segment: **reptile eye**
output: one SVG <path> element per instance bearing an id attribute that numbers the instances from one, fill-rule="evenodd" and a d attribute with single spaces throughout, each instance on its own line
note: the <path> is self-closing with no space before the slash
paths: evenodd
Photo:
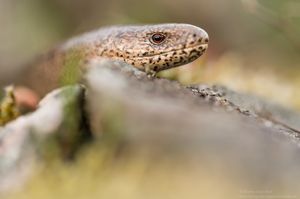
<path id="1" fill-rule="evenodd" d="M 157 33 L 153 34 L 150 41 L 155 44 L 159 44 L 163 42 L 166 38 L 166 36 L 164 34 L 160 33 Z"/>

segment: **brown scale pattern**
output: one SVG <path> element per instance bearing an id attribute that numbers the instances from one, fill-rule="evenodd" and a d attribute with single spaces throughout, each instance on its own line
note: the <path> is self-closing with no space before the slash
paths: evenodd
<path id="1" fill-rule="evenodd" d="M 42 59 L 31 67 L 30 72 L 25 75 L 25 81 L 20 82 L 24 85 L 34 89 L 43 94 L 54 88 L 59 86 L 59 77 L 65 64 L 65 59 L 70 52 L 80 52 L 80 56 L 82 60 L 81 64 L 93 59 L 99 59 L 103 57 L 124 61 L 143 71 L 153 74 L 159 71 L 183 65 L 195 60 L 205 52 L 208 46 L 208 34 L 202 29 L 192 25 L 186 24 L 159 24 L 157 25 L 125 26 L 117 26 L 99 29 L 71 39 L 54 50 L 50 56 L 46 56 L 47 59 Z M 163 42 L 155 43 L 153 40 L 153 34 L 159 34 L 164 36 Z"/>

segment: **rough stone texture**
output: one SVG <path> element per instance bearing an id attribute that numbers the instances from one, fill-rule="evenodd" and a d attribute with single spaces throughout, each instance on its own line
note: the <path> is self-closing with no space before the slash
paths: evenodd
<path id="1" fill-rule="evenodd" d="M 270 131 L 279 135 L 283 133 L 287 138 L 299 145 L 300 125 L 300 114 L 277 105 L 265 101 L 257 97 L 238 93 L 219 86 L 195 85 L 185 87 L 174 81 L 156 78 L 149 78 L 143 73 L 133 69 L 131 66 L 116 62 L 102 61 L 91 64 L 91 68 L 86 77 L 86 81 L 88 92 L 88 106 L 91 111 L 91 121 L 92 131 L 96 134 L 101 133 L 102 129 L 101 124 L 102 114 L 115 109 L 120 112 L 119 116 L 121 117 L 125 108 L 127 114 L 135 114 L 136 110 L 139 112 L 137 118 L 144 117 L 148 118 L 145 124 L 147 127 L 152 126 L 152 120 L 158 121 L 167 120 L 160 123 L 170 122 L 173 126 L 177 124 L 177 120 L 185 122 L 194 122 L 195 117 L 186 117 L 187 114 L 195 114 L 205 118 L 211 114 L 214 119 L 210 120 L 211 125 L 207 126 L 207 130 L 210 131 L 215 127 L 216 120 L 219 125 L 229 125 L 223 121 L 227 118 L 238 117 L 237 121 L 241 121 L 246 124 L 250 122 L 255 122 L 256 128 L 265 128 L 266 131 Z M 147 112 L 158 114 L 155 118 L 151 115 L 145 116 Z M 185 111 L 189 113 L 181 114 L 173 114 L 177 111 Z M 127 119 L 136 118 L 132 116 L 121 118 L 126 121 Z M 158 124 L 150 128 L 157 128 L 161 128 Z M 236 121 L 235 125 L 241 124 Z M 174 130 L 176 127 L 169 127 Z M 120 106 L 122 109 L 115 108 Z"/>
<path id="2" fill-rule="evenodd" d="M 300 132 L 300 115 L 299 113 L 281 106 L 264 100 L 256 96 L 249 95 L 241 93 L 237 93 L 224 87 L 220 86 L 212 86 L 212 87 L 205 85 L 197 85 L 193 86 L 188 86 L 195 94 L 209 101 L 216 103 L 225 107 L 228 112 L 233 110 L 245 115 L 255 118 L 266 126 L 273 129 L 277 129 L 277 133 L 284 134 L 289 137 L 294 142 L 299 144 Z"/>
<path id="3" fill-rule="evenodd" d="M 256 115 L 261 118 L 266 117 L 264 118 L 277 121 L 280 123 L 285 124 L 293 128 L 300 130 L 300 124 L 299 120 L 300 118 L 300 114 L 290 109 L 285 108 L 273 103 L 265 101 L 256 96 L 249 95 L 241 93 L 237 93 L 226 88 L 221 86 L 216 86 L 210 87 L 203 85 L 201 85 L 195 88 L 201 92 L 205 91 L 208 92 L 212 92 L 226 99 L 235 106 L 247 111 L 254 116 Z M 280 95 L 280 90 L 277 94 Z M 189 87 L 192 88 L 194 87 Z"/>
<path id="4" fill-rule="evenodd" d="M 46 195 L 50 198 L 63 197 L 63 192 L 56 194 L 54 190 L 64 187 L 64 182 L 72 181 L 71 186 L 66 184 L 68 197 L 71 191 L 78 198 L 132 198 L 203 198 L 233 198 L 242 197 L 295 198 L 299 197 L 300 161 L 299 135 L 297 123 L 300 119 L 297 114 L 255 98 L 233 92 L 221 87 L 211 87 L 200 85 L 185 87 L 174 81 L 150 77 L 128 65 L 114 61 L 102 60 L 89 63 L 84 81 L 85 91 L 84 107 L 82 103 L 83 91 L 81 86 L 69 87 L 54 92 L 42 102 L 43 106 L 31 115 L 22 117 L 4 127 L 0 132 L 0 185 L 15 185 L 29 171 L 23 173 L 21 167 L 32 168 L 31 164 L 41 152 L 50 153 L 49 143 L 55 144 L 60 151 L 56 156 L 70 159 L 81 148 L 84 137 L 80 127 L 85 127 L 84 133 L 91 132 L 94 142 L 89 143 L 91 156 L 85 159 L 82 154 L 78 161 L 71 161 L 76 169 L 72 172 L 74 168 L 66 167 L 70 175 L 62 174 L 53 181 L 59 180 Z M 61 172 L 52 169 L 51 177 Z M 33 134 L 43 139 L 37 139 L 28 132 L 35 130 Z M 65 90 L 71 90 L 67 96 Z M 46 182 L 44 190 L 48 190 Z M 33 193 L 40 192 L 36 189 Z M 75 192 L 80 192 L 81 197 Z M 43 183 L 45 178 L 41 176 Z M 26 193 L 20 195 L 25 197 Z"/>
<path id="5" fill-rule="evenodd" d="M 181 159 L 195 160 L 194 165 L 202 166 L 222 165 L 222 171 L 230 173 L 229 178 L 241 183 L 237 189 L 263 189 L 267 187 L 273 191 L 288 190 L 294 194 L 298 193 L 297 188 L 300 175 L 299 168 L 300 164 L 299 132 L 280 124 L 286 120 L 275 123 L 262 115 L 248 104 L 254 102 L 254 106 L 262 107 L 277 118 L 289 114 L 291 119 L 287 121 L 300 121 L 298 116 L 274 105 L 269 105 L 265 102 L 220 88 L 210 88 L 202 85 L 185 88 L 177 83 L 162 79 L 150 79 L 143 73 L 128 70 L 128 66 L 122 64 L 103 61 L 99 63 L 93 63 L 86 79 L 88 93 L 87 98 L 87 103 L 90 114 L 91 128 L 95 136 L 109 137 L 113 135 L 120 141 L 121 150 L 135 154 L 147 150 L 145 154 L 156 157 L 155 161 L 159 162 L 165 159 L 172 159 L 172 164 L 182 164 Z"/>

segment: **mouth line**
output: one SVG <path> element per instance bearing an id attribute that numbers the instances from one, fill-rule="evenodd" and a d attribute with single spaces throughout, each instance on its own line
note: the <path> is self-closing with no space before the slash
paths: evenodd
<path id="1" fill-rule="evenodd" d="M 208 46 L 208 44 L 197 44 L 199 45 L 195 45 L 187 48 L 182 48 L 168 51 L 160 53 L 156 53 L 151 55 L 137 56 L 141 58 L 146 57 L 151 57 L 159 55 L 163 55 L 168 53 L 180 51 L 188 49 L 188 50 L 191 49 L 196 49 L 200 47 L 204 47 L 203 48 L 202 50 L 206 50 Z"/>

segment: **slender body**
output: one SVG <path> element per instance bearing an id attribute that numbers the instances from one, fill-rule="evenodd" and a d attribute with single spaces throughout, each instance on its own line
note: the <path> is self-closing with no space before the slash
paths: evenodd
<path id="1" fill-rule="evenodd" d="M 109 58 L 124 61 L 145 72 L 153 74 L 162 70 L 179 66 L 193 61 L 202 55 L 208 47 L 208 34 L 202 29 L 192 25 L 186 24 L 161 24 L 157 25 L 127 26 L 119 26 L 104 28 L 78 36 L 69 40 L 41 58 L 36 63 L 32 64 L 25 74 L 22 75 L 22 81 L 18 83 L 34 90 L 42 96 L 51 90 L 59 86 L 61 79 L 76 74 L 70 70 L 65 74 L 65 68 L 77 70 L 88 61 L 94 59 Z"/>

